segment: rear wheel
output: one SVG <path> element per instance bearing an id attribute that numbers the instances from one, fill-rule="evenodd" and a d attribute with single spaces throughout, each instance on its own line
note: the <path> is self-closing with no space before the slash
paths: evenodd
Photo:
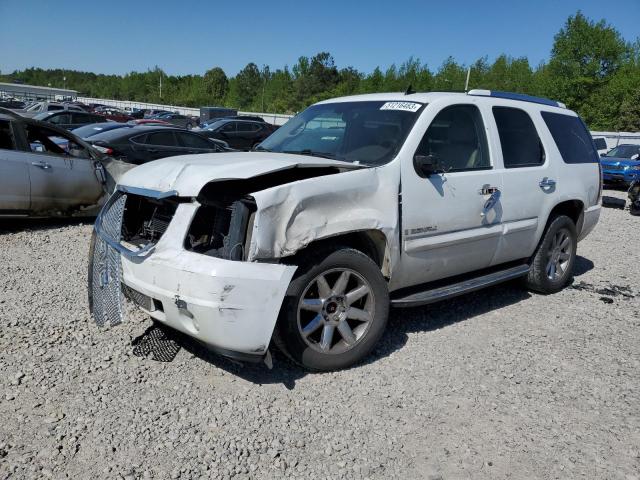
<path id="1" fill-rule="evenodd" d="M 543 293 L 554 293 L 565 287 L 571 278 L 577 250 L 577 234 L 574 222 L 564 214 L 551 219 L 547 229 L 531 261 L 531 267 L 526 279 L 526 284 L 529 289 Z"/>
<path id="2" fill-rule="evenodd" d="M 343 248 L 324 256 L 320 255 L 300 266 L 297 275 L 291 283 L 280 314 L 274 338 L 275 342 L 284 353 L 297 363 L 308 369 L 321 371 L 336 370 L 350 366 L 362 359 L 369 353 L 381 336 L 386 325 L 389 307 L 389 298 L 386 282 L 378 266 L 368 257 L 355 249 Z"/>

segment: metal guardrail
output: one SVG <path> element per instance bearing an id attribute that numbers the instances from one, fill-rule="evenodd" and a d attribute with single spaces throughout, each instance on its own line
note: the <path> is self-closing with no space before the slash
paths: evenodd
<path id="1" fill-rule="evenodd" d="M 185 115 L 195 116 L 199 117 L 200 113 L 200 109 L 196 108 L 162 104 L 129 101 L 108 99 L 85 97 L 78 96 L 76 100 L 85 103 L 97 103 L 117 107 L 123 109 L 131 109 L 135 108 L 142 109 L 149 109 L 166 110 L 179 113 Z M 277 125 L 282 125 L 288 121 L 294 115 L 258 112 L 249 112 L 239 111 L 238 115 L 245 115 L 260 116 L 267 122 Z"/>

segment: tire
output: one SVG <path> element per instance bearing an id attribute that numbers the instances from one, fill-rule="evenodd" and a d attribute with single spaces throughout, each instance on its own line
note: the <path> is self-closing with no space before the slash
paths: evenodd
<path id="1" fill-rule="evenodd" d="M 357 250 L 349 248 L 340 248 L 316 253 L 301 263 L 288 289 L 279 316 L 274 335 L 274 343 L 292 360 L 306 369 L 314 371 L 331 371 L 350 367 L 367 356 L 383 334 L 387 322 L 389 310 L 389 296 L 387 284 L 378 267 L 369 257 Z"/>
<path id="2" fill-rule="evenodd" d="M 530 270 L 524 281 L 528 289 L 541 293 L 549 294 L 558 292 L 568 284 L 571 278 L 577 250 L 577 234 L 574 222 L 568 216 L 560 215 L 551 218 L 544 234 L 530 262 Z"/>

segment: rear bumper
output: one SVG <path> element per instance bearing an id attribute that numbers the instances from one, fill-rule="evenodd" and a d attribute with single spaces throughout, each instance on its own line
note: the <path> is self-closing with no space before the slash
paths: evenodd
<path id="1" fill-rule="evenodd" d="M 586 237 L 595 227 L 599 220 L 600 215 L 601 211 L 601 205 L 598 204 L 590 207 L 585 210 L 583 216 L 582 228 L 579 233 L 578 240 L 579 242 Z"/>

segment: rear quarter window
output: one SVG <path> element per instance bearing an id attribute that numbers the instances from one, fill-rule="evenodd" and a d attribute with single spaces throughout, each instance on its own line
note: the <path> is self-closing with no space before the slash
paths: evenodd
<path id="1" fill-rule="evenodd" d="M 586 163 L 596 163 L 599 161 L 597 152 L 593 140 L 583 122 L 579 117 L 549 112 L 541 112 L 543 118 L 565 163 L 569 164 Z"/>

